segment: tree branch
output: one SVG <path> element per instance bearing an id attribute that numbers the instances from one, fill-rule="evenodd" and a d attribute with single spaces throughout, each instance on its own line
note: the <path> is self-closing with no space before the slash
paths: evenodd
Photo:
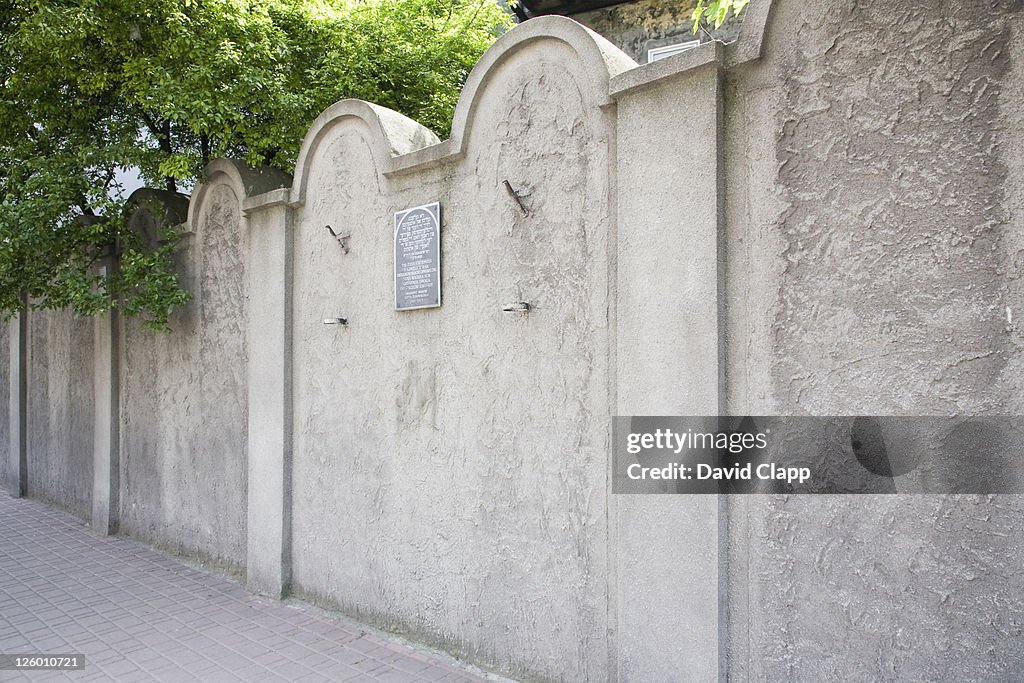
<path id="1" fill-rule="evenodd" d="M 163 129 L 163 137 L 161 140 L 161 148 L 169 157 L 173 152 L 171 137 L 172 130 L 170 119 L 165 119 Z M 166 189 L 170 192 L 177 192 L 176 180 L 171 176 L 165 176 L 165 181 Z"/>
<path id="2" fill-rule="evenodd" d="M 78 201 L 78 207 L 80 208 L 84 215 L 92 217 L 96 216 L 95 212 L 89 205 L 85 196 L 80 194 Z"/>
<path id="3" fill-rule="evenodd" d="M 159 141 L 162 139 L 162 133 L 157 121 L 153 119 L 147 114 L 145 110 L 140 110 L 140 115 L 147 128 L 154 137 Z"/>

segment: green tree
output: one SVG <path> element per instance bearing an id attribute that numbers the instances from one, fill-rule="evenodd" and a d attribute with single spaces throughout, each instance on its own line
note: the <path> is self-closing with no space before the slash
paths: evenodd
<path id="1" fill-rule="evenodd" d="M 710 24 L 716 29 L 720 28 L 729 15 L 730 10 L 734 15 L 738 15 L 751 0 L 698 0 L 691 16 L 693 20 L 693 32 L 697 33 L 702 23 Z"/>
<path id="2" fill-rule="evenodd" d="M 19 311 L 26 296 L 33 308 L 72 308 L 80 314 L 92 315 L 115 306 L 128 314 L 142 314 L 153 328 L 165 328 L 170 310 L 188 299 L 171 270 L 172 239 L 149 252 L 124 226 L 122 190 L 115 179 L 118 169 L 137 167 L 148 184 L 174 191 L 195 181 L 207 162 L 222 155 L 292 171 L 304 132 L 317 114 L 337 99 L 356 97 L 394 108 L 442 135 L 447 134 L 461 85 L 480 55 L 509 24 L 509 17 L 491 0 L 0 0 L 0 312 Z M 121 268 L 105 276 L 96 275 L 95 263 L 119 244 Z"/>

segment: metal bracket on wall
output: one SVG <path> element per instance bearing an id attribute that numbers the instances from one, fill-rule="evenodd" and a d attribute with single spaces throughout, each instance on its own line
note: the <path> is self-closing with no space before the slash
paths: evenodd
<path id="1" fill-rule="evenodd" d="M 324 325 L 330 325 L 347 326 L 349 321 L 345 318 L 339 317 L 333 318 L 326 318 L 322 321 Z"/>
<path id="2" fill-rule="evenodd" d="M 509 304 L 503 307 L 503 312 L 510 312 L 529 313 L 534 307 L 528 302 L 521 301 Z"/>
<path id="3" fill-rule="evenodd" d="M 329 224 L 324 226 L 338 242 L 341 247 L 344 254 L 349 254 L 349 239 L 351 235 L 350 231 L 346 230 L 337 233 Z"/>
<path id="4" fill-rule="evenodd" d="M 529 216 L 529 211 L 524 205 L 520 196 L 515 190 L 507 179 L 502 182 L 503 184 L 509 194 L 515 201 L 523 217 Z"/>

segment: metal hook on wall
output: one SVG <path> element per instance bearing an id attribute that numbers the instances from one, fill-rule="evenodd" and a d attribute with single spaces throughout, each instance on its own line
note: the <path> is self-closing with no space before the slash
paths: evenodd
<path id="1" fill-rule="evenodd" d="M 350 231 L 346 230 L 337 233 L 329 224 L 324 226 L 338 242 L 341 247 L 344 254 L 349 254 L 349 239 L 351 235 Z"/>
<path id="2" fill-rule="evenodd" d="M 503 181 L 504 186 L 509 194 L 514 200 L 518 206 L 523 217 L 529 216 L 529 211 L 525 206 L 519 194 L 515 191 L 508 179 Z"/>

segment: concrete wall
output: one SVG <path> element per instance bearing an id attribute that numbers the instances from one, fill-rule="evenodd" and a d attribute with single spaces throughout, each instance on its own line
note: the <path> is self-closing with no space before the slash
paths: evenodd
<path id="1" fill-rule="evenodd" d="M 990 3 L 977 12 L 965 3 L 925 2 L 909 15 L 903 3 L 857 3 L 836 0 L 819 7 L 796 2 L 776 2 L 763 61 L 729 74 L 725 100 L 729 174 L 727 184 L 728 408 L 736 414 L 1021 414 L 1022 334 L 1014 319 L 1020 306 L 1024 193 L 1021 127 L 1009 123 L 1021 117 L 1024 37 L 1020 2 Z M 1019 525 L 1024 506 L 1016 496 L 734 498 L 730 531 L 730 672 L 739 680 L 1015 680 L 1024 676 L 1021 634 L 1024 534 Z"/>
<path id="2" fill-rule="evenodd" d="M 10 411 L 3 409 L 10 405 L 10 393 L 11 365 L 9 361 L 10 355 L 10 345 L 9 341 L 12 329 L 16 332 L 16 321 L 0 321 L 0 486 L 8 490 L 12 488 L 11 483 L 12 469 L 9 462 L 11 433 L 10 426 Z"/>
<path id="3" fill-rule="evenodd" d="M 120 447 L 120 527 L 123 532 L 163 547 L 243 572 L 246 552 L 247 342 L 247 235 L 242 225 L 241 196 L 230 183 L 217 176 L 202 194 L 204 201 L 194 202 L 179 261 L 179 275 L 193 299 L 170 320 L 174 334 L 153 333 L 132 318 L 121 320 L 120 389 L 121 434 Z M 144 207 L 135 219 L 144 234 L 154 231 L 142 223 L 160 222 L 161 216 L 148 215 Z M 161 198 L 183 217 L 185 199 Z"/>
<path id="4" fill-rule="evenodd" d="M 63 311 L 37 311 L 29 314 L 27 421 L 27 491 L 30 496 L 53 503 L 85 519 L 90 519 L 92 502 L 93 429 L 93 372 L 92 368 L 93 320 L 80 318 Z"/>
<path id="5" fill-rule="evenodd" d="M 611 125 L 598 105 L 606 96 L 599 75 L 561 38 L 539 36 L 533 44 L 507 46 L 472 87 L 473 111 L 461 130 L 465 155 L 388 175 L 390 158 L 380 159 L 374 110 L 353 105 L 331 110 L 314 144 L 305 149 L 296 189 L 305 199 L 296 214 L 294 297 L 295 438 L 292 569 L 294 590 L 329 601 L 358 617 L 443 645 L 495 669 L 553 679 L 598 680 L 607 677 L 605 463 L 608 405 L 608 282 Z M 393 304 L 391 215 L 397 210 L 436 200 L 442 203 L 443 308 L 397 313 Z M 351 251 L 345 255 L 323 226 L 349 227 Z M 502 184 L 507 178 L 531 212 L 525 218 Z M 520 300 L 536 306 L 529 314 L 503 312 L 502 307 Z M 323 326 L 322 318 L 347 317 L 348 328 Z"/>
<path id="6" fill-rule="evenodd" d="M 720 81 L 718 68 L 714 63 L 692 70 L 679 81 L 657 83 L 616 91 L 618 143 L 617 301 L 617 415 L 713 415 L 719 411 L 718 281 L 719 183 L 721 151 L 718 136 Z M 713 497 L 620 496 L 614 499 L 616 528 L 612 543 L 616 554 L 617 672 L 621 680 L 664 680 L 670 670 L 686 671 L 696 680 L 714 680 L 718 667 L 717 545 L 718 503 Z M 700 49 L 714 56 L 714 45 Z M 663 626 L 651 630 L 652 621 Z"/>
<path id="7" fill-rule="evenodd" d="M 778 4 L 772 26 L 800 27 L 801 40 L 770 30 L 765 61 L 731 77 L 725 105 L 732 160 L 729 233 L 731 301 L 742 302 L 731 338 L 755 341 L 732 351 L 731 401 L 749 406 L 751 393 L 765 392 L 773 400 L 757 408 L 826 414 L 872 410 L 895 414 L 1019 411 L 1024 401 L 1011 378 L 1018 377 L 1020 340 L 1007 321 L 1007 307 L 1019 306 L 1020 186 L 1010 178 L 1010 165 L 1020 163 L 1020 131 L 1008 124 L 1022 105 L 1011 94 L 1024 74 L 1011 57 L 1021 49 L 1018 3 L 998 3 L 981 17 L 967 16 L 960 6 L 937 2 L 921 5 L 921 19 L 905 20 L 897 5 L 869 9 L 837 1 L 820 13 L 784 3 Z M 777 295 L 750 300 L 746 292 L 767 287 Z"/>
<path id="8" fill-rule="evenodd" d="M 129 321 L 118 326 L 120 419 L 103 428 L 119 447 L 107 456 L 96 438 L 95 461 L 115 460 L 121 531 L 244 572 L 251 590 L 276 596 L 292 592 L 449 650 L 491 669 L 531 680 L 1013 680 L 1023 677 L 1021 503 L 1013 496 L 821 497 L 614 496 L 607 475 L 612 414 L 1015 414 L 1022 409 L 1020 311 L 1024 241 L 1023 39 L 1020 2 L 965 6 L 753 0 L 735 45 L 709 45 L 641 68 L 608 42 L 565 18 L 532 19 L 501 38 L 471 74 L 445 142 L 400 115 L 362 102 L 340 101 L 311 124 L 293 180 L 218 160 L 189 203 L 180 275 L 196 299 L 173 319 L 174 335 L 156 337 Z M 393 212 L 434 201 L 442 202 L 443 307 L 408 313 L 392 310 Z M 66 357 L 74 327 L 56 320 L 32 341 L 34 358 Z M 36 426 L 72 391 L 49 383 L 32 389 Z M 63 439 L 58 420 L 34 431 L 37 448 Z M 518 300 L 534 305 L 528 314 L 501 311 Z M 350 235 L 342 248 L 326 227 Z M 505 190 L 507 179 L 528 213 Z"/>

